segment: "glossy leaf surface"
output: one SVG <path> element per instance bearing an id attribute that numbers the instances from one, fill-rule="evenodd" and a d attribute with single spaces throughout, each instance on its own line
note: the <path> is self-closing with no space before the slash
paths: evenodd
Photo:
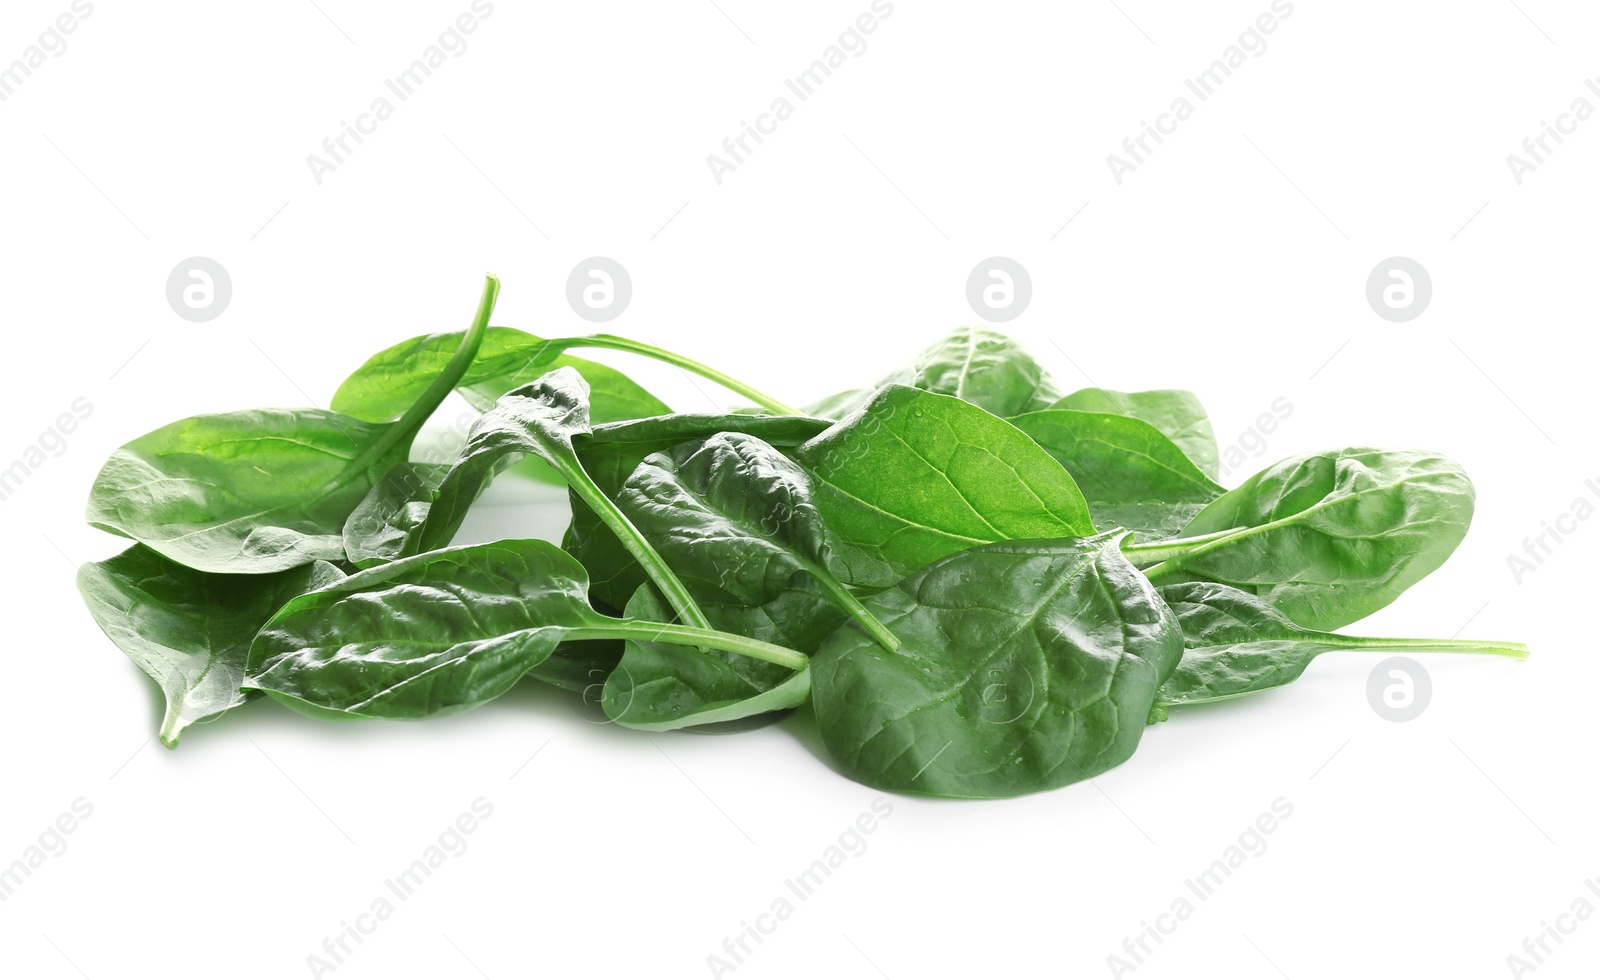
<path id="1" fill-rule="evenodd" d="M 850 572 L 843 543 L 824 523 L 813 502 L 806 472 L 775 448 L 751 435 L 721 432 L 698 444 L 690 442 L 645 458 L 626 481 L 616 501 L 686 583 L 716 627 L 811 652 L 840 622 L 835 612 L 852 615 L 890 647 L 895 641 L 836 577 Z M 871 559 L 856 555 L 857 566 Z"/>
<path id="2" fill-rule="evenodd" d="M 172 560 L 199 570 L 222 573 L 270 573 L 320 560 L 343 558 L 342 530 L 347 519 L 377 481 L 407 459 L 414 436 L 472 361 L 498 293 L 498 281 L 490 278 L 472 326 L 457 342 L 444 367 L 431 373 L 399 421 L 374 425 L 332 411 L 268 409 L 198 416 L 165 426 L 117 449 L 100 473 L 91 491 L 87 518 L 92 525 L 141 541 Z"/>
<path id="3" fill-rule="evenodd" d="M 795 707 L 805 702 L 810 690 L 810 670 L 796 671 L 739 655 L 641 639 L 627 641 L 621 661 L 604 685 L 602 705 L 609 718 L 626 727 L 660 731 L 727 722 Z M 631 620 L 666 621 L 672 614 L 656 591 L 647 582 L 628 605 L 626 613 Z"/>
<path id="4" fill-rule="evenodd" d="M 1257 594 L 1307 629 L 1334 630 L 1373 613 L 1441 565 L 1464 537 L 1473 515 L 1474 487 L 1458 464 L 1430 452 L 1356 448 L 1292 457 L 1258 473 L 1202 510 L 1183 532 L 1185 538 L 1236 530 L 1146 570 L 1159 585 L 1196 580 L 1219 582 Z"/>
<path id="5" fill-rule="evenodd" d="M 1177 664 L 1183 643 L 1176 621 L 1152 588 L 1119 551 L 1120 533 L 1076 540 L 1022 541 L 982 546 L 940 559 L 866 603 L 904 644 L 890 654 L 848 623 L 813 658 L 813 696 L 819 730 L 836 764 L 849 776 L 876 788 L 941 796 L 984 798 L 1014 796 L 1058 787 L 1105 772 L 1133 754 L 1162 681 Z"/>
<path id="6" fill-rule="evenodd" d="M 1213 480 L 1219 477 L 1219 451 L 1212 425 L 1202 405 L 1193 393 L 1181 390 L 1162 390 L 1124 392 L 1089 387 L 1072 393 L 1051 404 L 1050 408 L 1114 414 L 1143 421 L 1155 427 L 1176 444 L 1205 476 Z"/>
<path id="7" fill-rule="evenodd" d="M 877 587 L 941 557 L 975 545 L 1010 539 L 1084 536 L 1094 533 L 1087 502 L 1066 470 L 1028 436 L 1004 420 L 959 399 L 903 386 L 881 388 L 870 403 L 799 448 L 794 456 L 810 476 L 817 510 L 851 552 L 871 558 L 846 569 L 846 582 Z"/>
<path id="8" fill-rule="evenodd" d="M 1225 490 L 1199 470 L 1186 454 L 1160 431 L 1142 420 L 1111 414 L 1057 409 L 1024 414 L 1009 421 L 1035 440 L 1070 472 L 1088 502 L 1095 524 L 1103 530 L 1118 526 L 1156 538 L 1177 535 L 1204 506 L 1220 496 Z"/>
<path id="9" fill-rule="evenodd" d="M 260 627 L 290 599 L 343 577 L 334 566 L 321 562 L 269 575 L 229 575 L 201 572 L 173 562 L 144 545 L 136 545 L 109 560 L 81 565 L 76 582 L 87 605 L 105 634 L 162 689 L 167 705 L 158 736 L 167 747 L 175 747 L 185 728 L 242 704 L 247 696 L 241 691 L 250 644 Z"/>
<path id="10" fill-rule="evenodd" d="M 1185 649 L 1177 669 L 1163 682 L 1158 699 L 1158 717 L 1163 707 L 1225 699 L 1274 688 L 1295 681 L 1318 655 L 1333 650 L 1377 650 L 1446 653 L 1476 653 L 1525 658 L 1528 650 L 1520 644 L 1470 640 L 1350 637 L 1300 628 L 1279 610 L 1255 595 L 1215 583 L 1185 583 L 1161 587 L 1158 592 L 1178 619 L 1183 632 Z"/>
<path id="11" fill-rule="evenodd" d="M 824 418 L 841 419 L 870 402 L 878 389 L 885 385 L 902 385 L 958 398 L 1003 418 L 1047 408 L 1061 396 L 1059 390 L 1049 375 L 1017 340 L 982 324 L 961 326 L 920 353 L 910 365 L 885 377 L 874 388 L 850 390 L 824 399 L 804 409 L 809 414 Z"/>

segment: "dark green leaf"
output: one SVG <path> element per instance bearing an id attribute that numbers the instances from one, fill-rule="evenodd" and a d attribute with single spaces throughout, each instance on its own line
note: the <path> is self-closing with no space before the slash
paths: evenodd
<path id="1" fill-rule="evenodd" d="M 1520 644 L 1465 640 L 1350 637 L 1301 628 L 1261 598 L 1225 585 L 1199 582 L 1162 586 L 1158 593 L 1179 619 L 1186 648 L 1178 666 L 1160 688 L 1157 716 L 1163 715 L 1163 707 L 1225 699 L 1276 687 L 1297 680 L 1315 657 L 1330 650 L 1349 649 L 1451 653 L 1479 653 L 1525 658 L 1528 650 Z"/>
<path id="2" fill-rule="evenodd" d="M 583 569 L 572 558 L 545 541 L 506 541 L 488 545 L 445 549 L 381 565 L 289 602 L 259 633 L 250 652 L 248 685 L 319 708 L 367 717 L 414 718 L 471 706 L 501 695 L 575 632 L 613 622 L 588 606 Z"/>
<path id="3" fill-rule="evenodd" d="M 805 652 L 813 651 L 840 622 L 834 611 L 854 617 L 891 649 L 895 641 L 836 577 L 873 560 L 868 556 L 844 557 L 845 546 L 823 522 L 812 501 L 810 483 L 804 471 L 775 448 L 751 435 L 721 432 L 698 444 L 689 442 L 645 458 L 627 480 L 616 502 L 686 583 L 716 628 L 762 639 Z M 881 568 L 875 577 L 889 577 L 889 569 Z"/>
<path id="4" fill-rule="evenodd" d="M 622 725 L 654 732 L 737 720 L 798 706 L 808 698 L 810 687 L 810 670 L 797 671 L 735 654 L 639 639 L 627 642 L 622 659 L 605 684 L 602 704 L 608 716 Z M 625 611 L 630 619 L 665 622 L 671 617 L 669 608 L 649 583 L 644 584 Z M 836 624 L 845 618 L 841 615 L 832 618 Z"/>
<path id="5" fill-rule="evenodd" d="M 850 623 L 842 627 L 813 659 L 813 695 L 819 731 L 836 763 L 852 778 L 882 789 L 955 797 L 1005 797 L 1046 790 L 1097 775 L 1123 762 L 1134 752 L 1161 683 L 1177 663 L 1183 646 L 1176 622 L 1150 586 L 1119 551 L 1120 532 L 1079 540 L 1021 541 L 982 546 L 940 559 L 866 603 L 903 641 L 899 652 L 888 653 Z"/>
<path id="6" fill-rule="evenodd" d="M 604 685 L 621 660 L 625 646 L 621 640 L 569 640 L 561 643 L 547 659 L 533 667 L 529 672 L 529 676 L 560 689 L 579 694 L 587 704 L 598 705 L 601 701 Z"/>
<path id="7" fill-rule="evenodd" d="M 424 551 L 448 544 L 460 527 L 470 506 L 497 474 L 526 455 L 534 455 L 552 466 L 638 562 L 687 624 L 703 628 L 710 625 L 682 583 L 609 497 L 595 484 L 578 459 L 572 440 L 590 433 L 586 382 L 573 368 L 558 369 L 505 395 L 473 425 L 459 458 L 440 484 L 418 539 Z"/>
<path id="8" fill-rule="evenodd" d="M 1171 542 L 1178 552 L 1146 572 L 1159 585 L 1199 580 L 1228 584 L 1260 596 L 1305 628 L 1335 630 L 1380 609 L 1442 564 L 1464 537 L 1475 506 L 1473 486 L 1457 463 L 1432 453 L 1355 448 L 1293 457 L 1261 471 L 1202 510 L 1183 532 L 1186 537 L 1212 536 L 1187 551 Z"/>
<path id="9" fill-rule="evenodd" d="M 694 627 L 607 617 L 589 607 L 584 572 L 576 560 L 547 541 L 510 540 L 488 544 L 444 549 L 378 566 L 288 603 L 258 634 L 250 651 L 247 686 L 316 712 L 367 717 L 414 718 L 464 709 L 501 695 L 566 641 L 612 640 L 678 643 L 732 651 L 802 671 L 808 663 L 799 653 L 743 637 Z"/>
<path id="10" fill-rule="evenodd" d="M 800 417 L 729 414 L 725 415 L 676 415 L 598 426 L 587 436 L 576 440 L 575 445 L 583 467 L 603 494 L 615 500 L 624 483 L 647 455 L 668 450 L 683 442 L 699 442 L 724 431 L 751 434 L 774 446 L 793 448 L 829 428 L 829 421 Z M 579 559 L 589 571 L 593 597 L 614 608 L 623 608 L 648 577 L 616 536 L 575 492 L 571 494 L 573 519 L 562 545 Z"/>

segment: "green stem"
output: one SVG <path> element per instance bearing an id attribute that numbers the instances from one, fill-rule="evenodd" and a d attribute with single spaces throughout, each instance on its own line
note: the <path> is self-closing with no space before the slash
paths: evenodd
<path id="1" fill-rule="evenodd" d="M 1151 565 L 1188 554 L 1203 545 L 1227 538 L 1248 528 L 1240 527 L 1187 538 L 1173 538 L 1147 543 L 1125 543 L 1122 547 L 1123 554 L 1137 566 Z"/>
<path id="2" fill-rule="evenodd" d="M 880 621 L 840 582 L 830 574 L 814 571 L 813 577 L 824 590 L 855 619 L 864 631 L 889 652 L 896 652 L 901 644 L 897 637 Z"/>
<path id="3" fill-rule="evenodd" d="M 805 655 L 785 647 L 714 629 L 637 620 L 624 620 L 614 625 L 576 629 L 568 634 L 571 639 L 619 639 L 670 643 L 685 646 L 708 648 L 739 654 L 799 671 L 808 668 L 809 660 Z"/>
<path id="4" fill-rule="evenodd" d="M 1408 638 L 1349 637 L 1329 633 L 1326 638 L 1330 643 L 1344 649 L 1357 649 L 1430 653 L 1459 653 L 1503 656 L 1521 660 L 1527 659 L 1530 652 L 1526 645 L 1517 642 L 1443 639 Z"/>
<path id="5" fill-rule="evenodd" d="M 409 443 L 427 420 L 462 379 L 476 357 L 487 329 L 500 289 L 500 280 L 492 274 L 487 277 L 477 310 L 470 325 L 446 366 L 401 418 L 387 427 L 380 437 L 354 459 L 334 482 L 342 482 L 344 475 L 362 471 L 384 456 L 403 440 Z"/>
<path id="6" fill-rule="evenodd" d="M 766 394 L 706 365 L 670 351 L 614 335 L 598 334 L 582 337 L 546 339 L 535 356 L 535 361 L 548 360 L 545 351 L 557 352 L 576 347 L 600 348 L 622 351 L 663 361 L 706 378 L 752 401 L 777 415 L 800 416 L 802 412 Z"/>
<path id="7" fill-rule="evenodd" d="M 570 459 L 554 458 L 550 460 L 568 484 L 600 518 L 641 566 L 681 619 L 690 626 L 711 630 L 711 624 L 685 586 L 660 555 L 615 503 L 601 491 L 574 456 Z"/>

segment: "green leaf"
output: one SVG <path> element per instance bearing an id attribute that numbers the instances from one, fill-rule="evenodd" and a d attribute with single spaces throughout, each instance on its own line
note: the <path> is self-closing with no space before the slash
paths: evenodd
<path id="1" fill-rule="evenodd" d="M 799 448 L 794 457 L 809 473 L 818 512 L 851 551 L 872 558 L 848 569 L 843 579 L 853 585 L 883 586 L 893 583 L 894 575 L 882 576 L 885 563 L 900 576 L 941 557 L 978 544 L 1022 538 L 1086 536 L 1093 533 L 1088 506 L 1069 473 L 1031 438 L 1001 418 L 956 398 L 900 386 L 882 388 L 867 405 Z"/>
<path id="2" fill-rule="evenodd" d="M 777 447 L 795 447 L 829 428 L 829 421 L 799 417 L 734 414 L 718 415 L 683 414 L 598 426 L 587 436 L 574 441 L 580 461 L 601 492 L 614 501 L 625 482 L 645 457 L 685 442 L 699 442 L 724 431 L 749 434 Z M 648 577 L 627 549 L 578 494 L 571 493 L 572 521 L 562 545 L 579 559 L 590 572 L 592 597 L 615 609 L 622 609 Z"/>
<path id="3" fill-rule="evenodd" d="M 1053 380 L 1018 341 L 983 324 L 961 326 L 920 353 L 910 365 L 883 378 L 875 388 L 852 390 L 833 395 L 803 409 L 807 414 L 839 420 L 866 405 L 883 385 L 902 385 L 962 399 L 993 414 L 1008 417 L 1047 408 L 1061 396 Z"/>
<path id="4" fill-rule="evenodd" d="M 603 640 L 571 640 L 561 643 L 547 659 L 533 667 L 529 672 L 529 676 L 557 688 L 581 695 L 586 704 L 599 705 L 606 680 L 621 661 L 625 646 L 622 641 L 607 639 Z"/>
<path id="5" fill-rule="evenodd" d="M 565 641 L 642 639 L 713 647 L 802 669 L 808 661 L 799 653 L 743 637 L 685 626 L 607 617 L 588 606 L 585 573 L 577 561 L 547 541 L 509 540 L 490 544 L 445 549 L 381 565 L 291 601 L 260 630 L 250 651 L 247 686 L 313 711 L 363 717 L 415 718 L 465 709 L 501 695 Z"/>
<path id="6" fill-rule="evenodd" d="M 1204 506 L 1219 497 L 1225 490 L 1201 472 L 1183 451 L 1158 429 L 1142 420 L 1111 414 L 1069 410 L 1046 410 L 1009 419 L 1067 469 L 1086 498 L 1096 525 L 1103 529 L 1118 526 L 1160 538 L 1178 534 Z"/>
<path id="7" fill-rule="evenodd" d="M 458 341 L 450 360 L 429 381 L 398 422 L 376 425 L 322 410 L 259 410 L 199 416 L 162 427 L 116 450 L 99 474 L 89 497 L 88 522 L 139 541 L 177 562 L 206 572 L 270 574 L 318 560 L 343 558 L 342 530 L 347 518 L 378 480 L 407 458 L 416 433 L 471 363 L 500 286 L 490 277 L 471 328 Z"/>
<path id="8" fill-rule="evenodd" d="M 450 466 L 437 464 L 405 463 L 393 468 L 370 492 L 345 523 L 344 547 L 349 560 L 361 568 L 428 550 L 420 539 L 437 488 Z M 669 414 L 671 409 L 611 368 L 563 355 L 552 362 L 555 367 L 570 367 L 579 372 L 592 387 L 598 378 L 601 387 L 590 391 L 591 420 L 618 421 Z M 565 486 L 565 481 L 553 467 L 535 455 L 505 468 L 530 478 Z M 488 411 L 503 393 L 498 379 L 460 389 L 479 411 Z M 451 532 L 459 528 L 460 513 L 453 518 Z M 432 541 L 433 546 L 441 546 L 449 541 Z"/>
<path id="9" fill-rule="evenodd" d="M 606 681 L 601 702 L 609 718 L 626 727 L 657 732 L 737 720 L 799 706 L 810 696 L 810 670 L 797 671 L 742 656 L 672 644 L 651 642 L 642 638 L 628 641 L 620 663 Z M 625 614 L 631 619 L 665 622 L 671 612 L 652 586 L 646 583 L 629 603 Z"/>
<path id="10" fill-rule="evenodd" d="M 1159 585 L 1195 580 L 1223 583 L 1260 596 L 1301 625 L 1316 630 L 1334 630 L 1378 611 L 1449 558 L 1466 533 L 1474 510 L 1474 487 L 1457 463 L 1432 453 L 1355 448 L 1293 457 L 1263 470 L 1201 511 L 1184 531 L 1184 536 L 1204 539 L 1185 549 L 1183 540 L 1149 545 L 1166 559 L 1146 572 Z M 1128 553 L 1137 556 L 1145 546 L 1131 545 Z"/>
<path id="11" fill-rule="evenodd" d="M 563 354 L 542 366 L 544 372 L 570 366 L 581 374 L 590 387 L 590 423 L 597 424 L 669 415 L 671 408 L 619 371 L 609 366 Z M 515 385 L 510 376 L 503 376 L 458 389 L 466 400 L 479 411 L 486 411 Z M 565 482 L 555 470 L 541 459 L 529 458 L 516 465 L 513 470 L 519 475 L 546 483 L 561 485 Z"/>
<path id="12" fill-rule="evenodd" d="M 585 361 L 560 362 L 562 353 L 569 348 L 600 348 L 627 352 L 663 361 L 712 380 L 780 415 L 796 415 L 795 410 L 732 378 L 703 364 L 647 344 L 608 334 L 577 337 L 546 339 L 507 327 L 489 327 L 478 357 L 459 383 L 477 392 L 464 392 L 470 399 L 500 390 L 502 394 L 562 366 L 583 367 Z M 393 419 L 437 371 L 447 354 L 459 341 L 459 334 L 440 333 L 411 338 L 375 354 L 343 383 L 332 401 L 335 409 L 360 418 L 374 420 Z"/>
<path id="13" fill-rule="evenodd" d="M 1164 586 L 1157 591 L 1178 619 L 1184 635 L 1185 650 L 1178 666 L 1160 688 L 1156 717 L 1164 717 L 1164 707 L 1227 699 L 1288 684 L 1300 677 L 1315 657 L 1328 651 L 1345 649 L 1488 654 L 1525 659 L 1529 653 L 1523 644 L 1472 640 L 1350 637 L 1302 628 L 1259 597 L 1225 585 L 1199 582 Z"/>
<path id="14" fill-rule="evenodd" d="M 505 395 L 473 425 L 459 459 L 440 483 L 419 538 L 421 550 L 430 550 L 448 543 L 458 531 L 472 503 L 497 474 L 526 455 L 534 455 L 552 466 L 616 537 L 662 591 L 686 623 L 703 628 L 710 625 L 686 589 L 645 538 L 588 475 L 577 457 L 573 439 L 591 432 L 587 409 L 587 386 L 582 376 L 570 368 L 560 368 Z"/>
<path id="15" fill-rule="evenodd" d="M 699 443 L 689 442 L 645 458 L 627 480 L 616 502 L 691 590 L 715 627 L 810 652 L 839 624 L 832 610 L 851 616 L 890 650 L 898 643 L 865 609 L 836 576 L 849 573 L 842 543 L 817 513 L 806 472 L 773 447 L 751 435 L 721 432 Z M 872 559 L 856 556 L 855 565 Z"/>
<path id="16" fill-rule="evenodd" d="M 1086 411 L 1125 416 L 1146 422 L 1158 429 L 1176 444 L 1207 478 L 1214 480 L 1219 479 L 1219 451 L 1210 421 L 1198 398 L 1191 392 L 1180 390 L 1157 390 L 1138 392 L 1123 392 L 1089 387 L 1070 394 L 1051 404 L 1048 408 Z"/>
<path id="17" fill-rule="evenodd" d="M 1159 688 L 1177 663 L 1183 646 L 1176 621 L 1143 577 L 1120 553 L 1118 533 L 1074 540 L 1022 541 L 983 546 L 940 559 L 866 603 L 903 641 L 899 652 L 888 653 L 850 623 L 840 629 L 813 659 L 813 695 L 819 731 L 836 764 L 851 778 L 881 789 L 951 797 L 1006 797 L 1047 790 L 1100 774 L 1132 756 Z"/>
<path id="18" fill-rule="evenodd" d="M 361 569 L 421 552 L 420 540 L 429 511 L 433 494 L 449 469 L 448 465 L 423 463 L 402 463 L 393 468 L 371 488 L 367 495 L 348 517 L 343 530 L 343 547 L 349 562 Z"/>
<path id="19" fill-rule="evenodd" d="M 244 703 L 247 694 L 241 690 L 250 643 L 262 625 L 289 599 L 343 577 L 336 567 L 322 562 L 269 575 L 226 575 L 201 572 L 170 561 L 148 547 L 136 544 L 112 559 L 80 566 L 76 583 L 92 615 L 109 638 L 163 690 L 167 707 L 158 733 L 163 744 L 174 748 L 186 727 Z"/>
<path id="20" fill-rule="evenodd" d="M 445 549 L 381 565 L 289 602 L 259 633 L 250 652 L 248 685 L 319 708 L 370 717 L 415 718 L 470 706 L 499 696 L 579 629 L 603 627 L 609 620 L 589 608 L 582 567 L 554 546 L 539 541 L 507 541 L 489 545 Z"/>
<path id="21" fill-rule="evenodd" d="M 583 376 L 590 389 L 590 419 L 595 424 L 646 418 L 671 414 L 671 408 L 622 372 L 603 364 L 567 355 L 560 355 L 542 366 L 541 374 L 564 367 L 570 367 Z M 504 375 L 465 385 L 459 389 L 464 398 L 479 411 L 488 411 L 504 394 L 528 381 L 537 379 L 537 375 L 519 380 Z"/>

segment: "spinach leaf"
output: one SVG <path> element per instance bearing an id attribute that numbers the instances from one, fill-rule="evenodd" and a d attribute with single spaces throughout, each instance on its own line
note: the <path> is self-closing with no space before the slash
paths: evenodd
<path id="1" fill-rule="evenodd" d="M 1211 423 L 1198 398 L 1190 392 L 1181 390 L 1157 390 L 1138 392 L 1123 392 L 1089 387 L 1070 394 L 1051 404 L 1049 408 L 1086 411 L 1125 416 L 1149 423 L 1170 438 L 1208 478 L 1214 480 L 1219 479 L 1219 451 Z"/>
<path id="2" fill-rule="evenodd" d="M 591 432 L 587 411 L 587 384 L 573 368 L 560 368 L 505 395 L 473 425 L 459 459 L 440 483 L 418 538 L 420 550 L 431 550 L 448 543 L 458 531 L 470 506 L 497 474 L 523 456 L 534 455 L 552 466 L 616 537 L 662 591 L 686 624 L 704 628 L 710 625 L 685 587 L 646 539 L 588 475 L 577 457 L 572 439 Z"/>
<path id="3" fill-rule="evenodd" d="M 920 353 L 909 366 L 891 374 L 870 389 L 857 389 L 836 394 L 805 408 L 807 414 L 839 420 L 869 403 L 878 389 L 886 385 L 902 385 L 958 398 L 1003 418 L 1049 408 L 1061 395 L 1053 380 L 1019 342 L 982 324 L 961 326 Z"/>
<path id="4" fill-rule="evenodd" d="M 628 352 L 660 360 L 713 381 L 779 415 L 798 415 L 794 409 L 708 366 L 669 351 L 613 335 L 543 339 L 513 328 L 491 327 L 487 332 L 477 359 L 459 381 L 470 400 L 488 398 L 498 389 L 502 394 L 560 366 L 582 367 L 590 362 L 557 363 L 563 352 L 571 348 L 601 348 Z M 438 366 L 459 343 L 459 334 L 441 333 L 415 337 L 375 354 L 342 383 L 332 402 L 335 409 L 360 418 L 380 420 L 394 417 L 438 372 Z M 640 401 L 641 388 L 613 385 L 611 375 L 596 375 L 604 380 L 608 395 Z"/>
<path id="5" fill-rule="evenodd" d="M 448 465 L 410 462 L 397 465 L 375 484 L 347 519 L 343 529 L 343 542 L 347 560 L 359 569 L 421 552 L 420 540 L 434 493 L 449 469 Z"/>
<path id="6" fill-rule="evenodd" d="M 1087 504 L 1069 473 L 1031 438 L 1001 418 L 954 397 L 893 385 L 881 389 L 867 405 L 800 447 L 793 456 L 810 475 L 817 510 L 846 546 L 845 561 L 862 554 L 870 560 L 854 562 L 841 577 L 850 584 L 881 586 L 936 559 L 978 544 L 1021 538 L 1085 536 L 1094 533 Z"/>
<path id="7" fill-rule="evenodd" d="M 563 354 L 551 360 L 540 373 L 546 373 L 568 366 L 583 376 L 590 389 L 590 421 L 596 424 L 668 415 L 672 411 L 669 406 L 620 371 L 607 365 Z M 508 374 L 461 386 L 458 391 L 470 405 L 481 412 L 488 411 L 504 395 L 525 381 L 514 381 Z"/>
<path id="8" fill-rule="evenodd" d="M 795 447 L 830 427 L 828 421 L 801 417 L 745 415 L 700 415 L 684 414 L 597 426 L 590 434 L 575 441 L 579 459 L 601 492 L 615 501 L 629 475 L 652 453 L 666 451 L 683 442 L 698 442 L 722 432 L 747 433 L 777 447 Z M 648 577 L 621 542 L 575 491 L 571 496 L 572 520 L 563 541 L 563 547 L 578 558 L 590 573 L 592 597 L 614 608 L 622 609 Z"/>
<path id="9" fill-rule="evenodd" d="M 652 731 L 664 731 L 737 720 L 795 707 L 805 702 L 810 692 L 810 669 L 795 670 L 742 656 L 637 638 L 627 642 L 622 659 L 605 683 L 601 703 L 608 717 L 626 727 Z M 629 619 L 667 622 L 671 614 L 657 591 L 646 582 L 625 610 Z"/>
<path id="10" fill-rule="evenodd" d="M 1137 561 L 1164 559 L 1145 572 L 1158 585 L 1197 580 L 1223 583 L 1259 595 L 1304 628 L 1334 630 L 1377 611 L 1442 564 L 1464 537 L 1473 515 L 1474 487 L 1457 463 L 1429 452 L 1353 448 L 1294 457 L 1265 469 L 1203 509 L 1183 532 L 1193 539 L 1127 546 Z"/>
<path id="11" fill-rule="evenodd" d="M 627 645 L 620 640 L 570 640 L 560 643 L 549 657 L 531 669 L 528 676 L 560 689 L 581 695 L 586 703 L 592 706 L 600 704 L 606 681 L 619 664 Z"/>
<path id="12" fill-rule="evenodd" d="M 849 573 L 842 542 L 823 522 L 814 504 L 807 474 L 776 449 L 752 435 L 722 432 L 698 444 L 691 442 L 645 458 L 626 481 L 616 502 L 687 584 L 717 627 L 804 651 L 812 650 L 839 624 L 826 612 L 831 605 L 854 618 L 864 630 L 891 651 L 899 644 L 836 576 Z M 856 565 L 872 559 L 857 557 Z"/>
<path id="13" fill-rule="evenodd" d="M 348 516 L 377 480 L 406 459 L 417 432 L 472 362 L 498 294 L 499 280 L 489 277 L 470 330 L 456 337 L 454 352 L 442 371 L 435 372 L 398 422 L 375 425 L 323 410 L 261 410 L 198 416 L 162 427 L 116 450 L 100 472 L 91 491 L 87 519 L 92 525 L 140 541 L 173 560 L 198 570 L 221 573 L 270 573 L 322 559 L 338 560 L 344 556 L 341 532 Z"/>
<path id="14" fill-rule="evenodd" d="M 1086 498 L 1096 525 L 1103 529 L 1118 526 L 1157 537 L 1169 537 L 1179 533 L 1205 505 L 1222 495 L 1224 489 L 1200 471 L 1184 452 L 1157 428 L 1141 420 L 1113 414 L 1059 409 L 1029 413 L 1010 419 L 1067 469 Z"/>
<path id="15" fill-rule="evenodd" d="M 165 746 L 175 747 L 186 727 L 244 703 L 247 695 L 241 691 L 249 645 L 259 628 L 289 599 L 342 578 L 338 569 L 324 561 L 268 575 L 225 575 L 198 571 L 176 563 L 138 543 L 112 559 L 80 566 L 76 582 L 92 615 L 109 638 L 162 689 L 167 705 L 158 735 Z"/>
<path id="16" fill-rule="evenodd" d="M 939 559 L 866 603 L 903 641 L 898 652 L 889 653 L 850 623 L 842 627 L 813 658 L 813 697 L 819 731 L 836 764 L 852 778 L 878 788 L 939 796 L 978 798 L 1005 797 L 1051 789 L 1097 775 L 1125 761 L 1135 750 L 1158 689 L 1179 660 L 1183 643 L 1176 621 L 1150 585 L 1121 554 L 1118 532 L 1077 540 L 1017 541 L 978 547 Z"/>
<path id="17" fill-rule="evenodd" d="M 501 695 L 567 640 L 637 640 L 705 646 L 804 670 L 808 661 L 800 653 L 748 638 L 695 627 L 604 616 L 588 606 L 584 571 L 577 561 L 547 541 L 514 540 L 438 550 L 376 567 L 290 601 L 259 632 L 250 650 L 247 686 L 314 713 L 390 718 L 415 718 L 464 709 Z"/>
<path id="18" fill-rule="evenodd" d="M 563 354 L 542 367 L 544 372 L 570 366 L 582 375 L 590 387 L 590 420 L 596 424 L 670 415 L 670 407 L 617 370 L 608 366 Z M 486 411 L 513 386 L 508 375 L 464 387 L 458 390 L 472 406 L 480 411 Z M 545 483 L 563 485 L 565 481 L 555 470 L 541 459 L 529 457 L 516 464 L 512 471 L 518 475 Z"/>
<path id="19" fill-rule="evenodd" d="M 1220 700 L 1277 687 L 1295 681 L 1318 654 L 1340 649 L 1489 654 L 1525 659 L 1529 652 L 1523 644 L 1473 640 L 1353 637 L 1304 629 L 1259 597 L 1225 585 L 1198 582 L 1164 586 L 1157 591 L 1178 618 L 1184 637 L 1185 650 L 1178 666 L 1162 685 L 1152 719 L 1165 718 L 1165 707 Z"/>

